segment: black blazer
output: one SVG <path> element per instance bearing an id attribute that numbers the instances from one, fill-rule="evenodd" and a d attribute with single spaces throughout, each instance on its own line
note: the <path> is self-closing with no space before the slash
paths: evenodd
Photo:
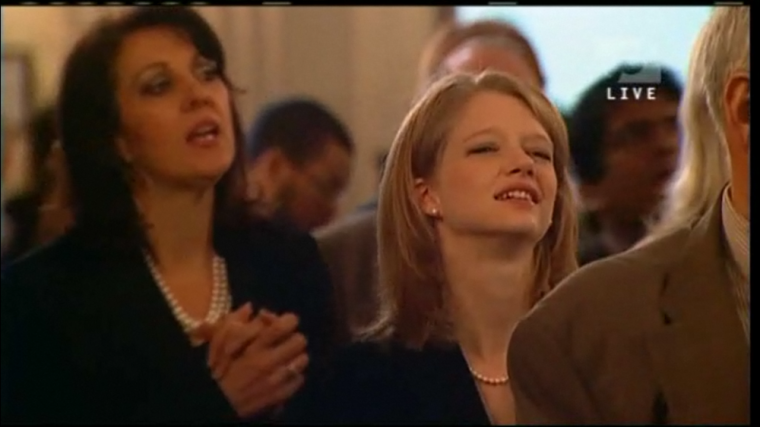
<path id="1" fill-rule="evenodd" d="M 152 278 L 139 251 L 121 254 L 91 247 L 81 230 L 75 230 L 8 267 L 2 274 L 2 375 L 2 423 L 206 423 L 237 422 L 236 415 L 207 369 L 207 346 L 192 347 Z M 251 301 L 255 309 L 265 307 L 275 312 L 291 311 L 300 316 L 300 329 L 307 336 L 312 368 L 324 365 L 334 325 L 329 274 L 311 237 L 284 231 L 265 224 L 258 224 L 248 232 L 223 236 L 217 240 L 217 251 L 226 258 L 234 308 Z"/>
<path id="2" fill-rule="evenodd" d="M 400 424 L 488 425 L 490 422 L 478 390 L 459 347 L 455 345 L 445 346 L 428 345 L 421 350 L 413 350 L 394 343 L 356 343 L 341 351 L 337 357 L 330 373 L 310 382 L 301 396 L 298 413 L 287 423 L 391 425 Z"/>

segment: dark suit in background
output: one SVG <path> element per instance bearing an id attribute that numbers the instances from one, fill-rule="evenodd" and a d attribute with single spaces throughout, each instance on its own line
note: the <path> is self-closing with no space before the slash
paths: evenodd
<path id="1" fill-rule="evenodd" d="M 686 228 L 636 249 L 590 264 L 569 278 L 537 306 L 517 327 L 512 337 L 508 361 L 517 408 L 517 422 L 524 424 L 737 424 L 749 422 L 749 347 L 732 293 L 726 261 L 728 257 L 721 219 L 720 202 L 693 228 Z"/>
<path id="2" fill-rule="evenodd" d="M 355 334 L 365 328 L 374 320 L 378 310 L 378 300 L 377 295 L 378 283 L 376 210 L 372 208 L 365 208 L 315 235 L 323 256 L 329 268 L 334 286 L 341 316 L 345 320 L 347 329 Z"/>
<path id="3" fill-rule="evenodd" d="M 192 347 L 153 279 L 139 251 L 123 255 L 97 249 L 89 245 L 81 230 L 74 230 L 60 239 L 14 264 L 2 273 L 2 422 L 67 423 L 216 423 L 237 421 L 236 414 L 211 376 L 207 364 L 207 346 Z M 312 372 L 322 367 L 329 349 L 333 325 L 329 277 L 313 239 L 304 235 L 288 233 L 261 223 L 249 233 L 222 236 L 217 239 L 217 252 L 227 260 L 228 276 L 234 309 L 250 301 L 255 310 L 265 307 L 275 312 L 293 312 L 300 317 L 300 328 L 308 340 Z"/>

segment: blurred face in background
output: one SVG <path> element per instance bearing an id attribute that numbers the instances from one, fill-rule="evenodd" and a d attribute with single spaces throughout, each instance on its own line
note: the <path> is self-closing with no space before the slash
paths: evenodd
<path id="1" fill-rule="evenodd" d="M 328 136 L 329 140 L 320 155 L 300 167 L 292 166 L 293 171 L 280 193 L 281 205 L 292 222 L 299 228 L 306 231 L 311 231 L 330 222 L 337 214 L 339 201 L 349 181 L 351 170 L 351 155 L 339 142 Z"/>
<path id="2" fill-rule="evenodd" d="M 519 79 L 540 87 L 540 79 L 529 63 L 520 52 L 518 46 L 511 44 L 507 41 L 489 40 L 472 40 L 463 44 L 452 51 L 443 61 L 443 66 L 450 72 L 463 72 L 478 73 L 486 70 L 490 70 L 510 74 Z"/>
<path id="3" fill-rule="evenodd" d="M 667 186 L 677 167 L 679 148 L 678 109 L 679 101 L 674 97 L 661 96 L 654 100 L 641 100 L 615 101 L 608 114 L 607 127 L 604 139 L 604 155 L 605 173 L 601 181 L 592 185 L 584 184 L 584 193 L 594 201 L 595 208 L 632 220 L 648 216 L 654 213 L 664 199 Z"/>
<path id="4" fill-rule="evenodd" d="M 303 162 L 292 161 L 280 149 L 272 148 L 248 164 L 249 195 L 262 201 L 264 214 L 281 220 L 303 231 L 309 232 L 330 222 L 336 216 L 339 202 L 350 180 L 352 155 L 334 136 L 325 136 L 324 147 L 317 155 Z"/>

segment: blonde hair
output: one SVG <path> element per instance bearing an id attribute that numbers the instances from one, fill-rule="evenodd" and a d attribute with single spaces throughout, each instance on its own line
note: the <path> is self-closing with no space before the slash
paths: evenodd
<path id="1" fill-rule="evenodd" d="M 540 91 L 507 75 L 494 72 L 485 72 L 478 75 L 466 74 L 451 74 L 434 83 L 407 115 L 390 149 L 380 187 L 378 211 L 378 247 L 381 297 L 379 318 L 368 334 L 372 338 L 387 338 L 392 336 L 408 346 L 419 347 L 429 340 L 450 341 L 452 337 L 445 298 L 446 284 L 434 225 L 418 205 L 414 190 L 415 179 L 432 177 L 437 168 L 452 126 L 463 108 L 476 94 L 491 91 L 517 98 L 529 108 L 550 136 L 554 146 L 554 164 L 558 185 L 551 226 L 535 250 L 535 284 L 526 295 L 527 305 L 532 306 L 577 267 L 576 255 L 577 229 L 575 205 L 567 171 L 569 155 L 567 132 L 560 113 Z"/>
<path id="2" fill-rule="evenodd" d="M 545 76 L 536 52 L 529 41 L 518 28 L 509 23 L 496 20 L 482 20 L 469 23 L 453 22 L 445 25 L 435 32 L 428 42 L 422 53 L 418 68 L 418 93 L 422 93 L 428 85 L 449 72 L 442 68 L 445 60 L 455 50 L 469 42 L 477 41 L 490 42 L 495 42 L 520 54 L 535 73 L 541 87 L 545 86 Z"/>
<path id="3" fill-rule="evenodd" d="M 717 7 L 708 21 L 702 29 L 692 50 L 688 77 L 680 112 L 684 130 L 684 142 L 679 169 L 674 180 L 659 223 L 654 226 L 646 242 L 685 226 L 690 226 L 703 217 L 715 202 L 730 178 L 730 166 L 725 140 L 723 94 L 726 85 L 732 73 L 739 71 L 749 72 L 749 7 L 726 7 Z"/>

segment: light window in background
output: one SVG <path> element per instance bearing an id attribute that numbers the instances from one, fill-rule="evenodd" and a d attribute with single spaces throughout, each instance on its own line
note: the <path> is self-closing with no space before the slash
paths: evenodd
<path id="1" fill-rule="evenodd" d="M 517 26 L 531 42 L 536 50 L 547 78 L 547 93 L 561 109 L 570 108 L 584 89 L 604 74 L 623 62 L 657 62 L 675 71 L 683 82 L 686 76 L 690 51 L 700 29 L 707 19 L 712 8 L 708 6 L 679 6 L 657 7 L 634 6 L 622 7 L 578 6 L 570 7 L 506 6 L 461 6 L 456 8 L 456 19 L 465 22 L 481 19 L 498 19 L 507 21 Z"/>

